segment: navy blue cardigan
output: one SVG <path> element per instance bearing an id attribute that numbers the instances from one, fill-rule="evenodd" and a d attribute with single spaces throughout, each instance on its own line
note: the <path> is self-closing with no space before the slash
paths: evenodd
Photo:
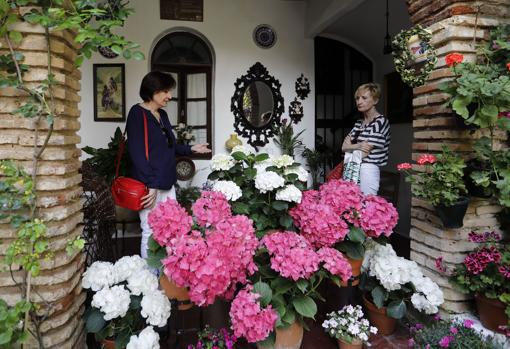
<path id="1" fill-rule="evenodd" d="M 187 145 L 176 144 L 176 139 L 166 112 L 161 109 L 159 110 L 162 126 L 168 130 L 173 144 L 169 148 L 167 138 L 156 118 L 150 111 L 137 104 L 132 106 L 129 112 L 126 125 L 128 142 L 128 150 L 131 161 L 131 166 L 130 173 L 131 177 L 142 182 L 150 188 L 166 190 L 170 189 L 176 183 L 176 154 L 181 155 L 187 155 L 191 154 L 191 147 Z M 146 160 L 144 138 L 144 126 L 143 115 L 144 111 L 147 117 L 149 160 Z"/>

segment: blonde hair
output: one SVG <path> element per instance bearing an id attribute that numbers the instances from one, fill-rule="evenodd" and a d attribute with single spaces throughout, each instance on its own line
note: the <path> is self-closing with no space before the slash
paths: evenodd
<path id="1" fill-rule="evenodd" d="M 354 96 L 356 97 L 361 93 L 365 91 L 369 91 L 373 98 L 377 100 L 379 100 L 381 95 L 381 90 L 379 84 L 375 83 L 367 83 L 359 86 L 356 90 Z"/>

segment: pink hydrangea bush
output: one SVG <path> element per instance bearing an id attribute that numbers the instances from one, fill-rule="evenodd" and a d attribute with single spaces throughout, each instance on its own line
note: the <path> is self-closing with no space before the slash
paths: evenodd
<path id="1" fill-rule="evenodd" d="M 323 247 L 317 251 L 320 260 L 324 263 L 323 267 L 333 275 L 338 276 L 343 282 L 347 282 L 352 275 L 352 266 L 344 255 L 336 249 L 327 247 Z"/>
<path id="2" fill-rule="evenodd" d="M 188 233 L 191 229 L 193 221 L 191 216 L 189 216 L 185 209 L 178 204 L 176 200 L 172 199 L 169 199 L 161 204 L 156 206 L 149 214 L 148 217 L 149 224 L 153 232 L 152 236 L 156 242 L 162 246 L 167 244 L 171 239 Z"/>
<path id="3" fill-rule="evenodd" d="M 367 236 L 374 237 L 378 237 L 382 235 L 389 237 L 392 233 L 398 221 L 398 213 L 394 206 L 381 197 L 373 195 L 368 195 L 363 202 L 363 206 L 360 212 L 360 226 L 365 232 Z"/>
<path id="4" fill-rule="evenodd" d="M 238 337 L 244 337 L 248 342 L 253 343 L 266 339 L 273 330 L 278 316 L 275 310 L 269 305 L 263 310 L 259 302 L 260 295 L 252 292 L 253 287 L 249 285 L 237 294 L 231 305 L 230 314 L 234 335 Z"/>
<path id="5" fill-rule="evenodd" d="M 231 209 L 225 196 L 221 192 L 208 191 L 204 191 L 201 196 L 192 206 L 193 213 L 198 224 L 202 226 L 213 226 L 225 218 L 231 216 Z"/>
<path id="6" fill-rule="evenodd" d="M 340 180 L 331 180 L 321 185 L 320 190 L 319 189 L 321 201 L 326 204 L 332 207 L 336 214 L 353 223 L 354 223 L 356 216 L 355 214 L 361 210 L 362 206 L 363 195 L 359 186 L 353 182 Z"/>

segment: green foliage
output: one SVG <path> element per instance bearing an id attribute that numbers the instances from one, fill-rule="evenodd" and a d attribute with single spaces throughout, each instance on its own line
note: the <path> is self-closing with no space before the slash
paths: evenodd
<path id="1" fill-rule="evenodd" d="M 80 236 L 79 236 L 74 239 L 67 242 L 66 248 L 66 252 L 68 255 L 72 255 L 78 251 L 82 250 L 84 248 L 85 244 L 86 241 Z"/>
<path id="2" fill-rule="evenodd" d="M 92 156 L 84 161 L 88 162 L 93 167 L 97 174 L 105 178 L 106 181 L 109 185 L 115 176 L 115 162 L 120 143 L 123 136 L 121 129 L 117 127 L 113 136 L 107 146 L 107 148 L 94 148 L 86 145 L 82 150 Z M 119 175 L 123 176 L 127 174 L 129 166 L 129 157 L 126 150 L 124 151 L 119 170 Z"/>
<path id="3" fill-rule="evenodd" d="M 10 349 L 18 345 L 26 340 L 28 334 L 23 330 L 23 314 L 31 309 L 31 304 L 21 300 L 12 307 L 8 306 L 4 300 L 0 299 L 0 349 Z"/>
<path id="4" fill-rule="evenodd" d="M 307 165 L 312 177 L 312 185 L 315 190 L 319 187 L 319 176 L 321 168 L 325 166 L 331 162 L 332 156 L 332 150 L 323 142 L 321 137 L 317 135 L 316 139 L 315 149 L 310 149 L 305 146 L 302 152 L 302 156 L 306 159 Z"/>
<path id="5" fill-rule="evenodd" d="M 273 130 L 275 137 L 274 141 L 280 148 L 283 154 L 288 155 L 294 157 L 294 152 L 299 149 L 304 147 L 300 137 L 304 131 L 304 129 L 296 134 L 294 134 L 292 123 L 286 119 L 282 119 L 280 126 L 275 126 Z"/>
<path id="6" fill-rule="evenodd" d="M 453 153 L 445 146 L 443 146 L 443 152 L 437 156 L 437 160 L 433 163 L 425 163 L 426 172 L 418 172 L 410 170 L 403 170 L 407 174 L 406 181 L 412 184 L 412 191 L 414 195 L 423 198 L 434 206 L 442 205 L 447 206 L 452 206 L 467 192 L 464 184 L 461 179 L 466 166 L 463 159 L 459 156 Z"/>
<path id="7" fill-rule="evenodd" d="M 441 349 L 445 347 L 463 349 L 503 349 L 503 345 L 495 342 L 493 337 L 483 335 L 459 321 L 448 321 L 438 320 L 430 323 L 422 328 L 422 325 L 411 328 L 412 339 L 410 342 L 415 343 L 411 348 L 421 349 L 426 347 L 432 349 Z M 449 346 L 441 346 L 440 342 L 443 338 L 451 336 L 451 341 Z"/>
<path id="8" fill-rule="evenodd" d="M 8 219 L 13 226 L 17 227 L 23 222 L 29 220 L 29 214 L 28 209 L 34 205 L 35 197 L 32 178 L 12 161 L 2 160 L 0 163 L 0 219 Z"/>
<path id="9" fill-rule="evenodd" d="M 193 186 L 187 187 L 183 187 L 177 186 L 176 189 L 176 198 L 179 203 L 182 207 L 186 208 L 186 209 L 190 215 L 191 213 L 191 207 L 194 202 L 200 197 L 201 193 L 201 189 L 197 187 Z"/>

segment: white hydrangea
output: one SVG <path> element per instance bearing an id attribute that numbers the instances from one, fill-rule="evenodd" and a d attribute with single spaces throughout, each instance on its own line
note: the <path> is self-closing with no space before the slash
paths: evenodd
<path id="1" fill-rule="evenodd" d="M 283 177 L 274 172 L 270 171 L 265 172 L 257 173 L 255 180 L 255 186 L 261 193 L 265 193 L 281 187 L 284 185 L 285 181 Z"/>
<path id="2" fill-rule="evenodd" d="M 302 198 L 302 192 L 295 186 L 291 184 L 286 186 L 282 189 L 278 190 L 276 194 L 276 200 L 280 200 L 290 202 L 300 203 Z"/>
<path id="3" fill-rule="evenodd" d="M 146 294 L 158 289 L 158 279 L 150 270 L 146 269 L 142 269 L 135 274 L 132 274 L 127 280 L 127 286 L 130 290 L 132 294 L 137 296 L 141 294 Z"/>
<path id="4" fill-rule="evenodd" d="M 227 199 L 227 200 L 231 201 L 235 201 L 241 197 L 242 193 L 241 189 L 237 184 L 232 181 L 229 181 L 221 180 L 216 182 L 213 186 L 212 190 L 215 191 L 223 193 Z"/>
<path id="5" fill-rule="evenodd" d="M 254 167 L 257 171 L 257 173 L 261 173 L 266 171 L 267 167 L 275 165 L 273 163 L 273 156 L 269 154 L 267 155 L 269 156 L 267 160 L 256 162 L 254 165 Z"/>
<path id="6" fill-rule="evenodd" d="M 84 273 L 82 279 L 82 287 L 86 289 L 90 289 L 93 291 L 97 291 L 115 284 L 116 280 L 115 276 L 114 267 L 112 263 L 108 262 L 97 261 L 92 264 Z"/>
<path id="7" fill-rule="evenodd" d="M 428 277 L 424 276 L 421 274 L 415 274 L 412 278 L 411 282 L 415 285 L 416 291 L 411 300 L 416 309 L 423 311 L 428 314 L 432 314 L 437 313 L 439 307 L 444 301 L 444 296 L 442 291 L 438 285 Z"/>
<path id="8" fill-rule="evenodd" d="M 171 305 L 169 299 L 161 290 L 157 290 L 150 293 L 145 294 L 141 302 L 141 315 L 147 319 L 147 323 L 154 326 L 161 327 L 165 326 L 170 315 L 171 311 Z"/>
<path id="9" fill-rule="evenodd" d="M 297 175 L 298 176 L 298 180 L 302 182 L 307 182 L 309 176 L 309 172 L 304 168 L 301 166 L 293 166 L 295 167 L 290 167 L 285 169 L 284 172 L 285 175 L 290 174 L 292 173 Z"/>
<path id="10" fill-rule="evenodd" d="M 130 337 L 130 340 L 125 349 L 160 349 L 159 340 L 159 334 L 155 332 L 152 326 L 149 326 L 140 332 L 138 336 L 134 335 Z"/>
<path id="11" fill-rule="evenodd" d="M 109 320 L 119 317 L 124 317 L 129 309 L 130 301 L 130 292 L 125 289 L 123 285 L 117 285 L 110 288 L 104 288 L 96 293 L 94 295 L 91 304 L 93 307 L 97 308 L 104 313 L 104 320 L 108 321 Z"/>
<path id="12" fill-rule="evenodd" d="M 273 165 L 279 168 L 287 167 L 292 165 L 294 163 L 294 159 L 290 156 L 285 154 L 278 157 L 272 159 L 272 161 Z"/>
<path id="13" fill-rule="evenodd" d="M 121 258 L 115 263 L 114 268 L 116 283 L 122 282 L 126 280 L 133 274 L 135 274 L 144 269 L 147 268 L 147 264 L 145 260 L 138 255 L 134 255 L 132 256 L 125 256 Z"/>
<path id="14" fill-rule="evenodd" d="M 211 163 L 211 169 L 214 171 L 226 171 L 233 167 L 235 165 L 235 161 L 232 156 L 225 154 L 217 154 L 212 158 Z"/>
<path id="15" fill-rule="evenodd" d="M 438 307 L 429 302 L 427 298 L 423 295 L 418 293 L 414 293 L 411 298 L 411 301 L 413 305 L 416 309 L 420 311 L 424 311 L 427 314 L 433 314 L 437 313 L 438 309 Z"/>
<path id="16" fill-rule="evenodd" d="M 246 155 L 248 156 L 254 153 L 249 149 L 246 147 L 242 145 L 237 145 L 231 150 L 231 154 L 237 152 L 241 152 Z"/>

